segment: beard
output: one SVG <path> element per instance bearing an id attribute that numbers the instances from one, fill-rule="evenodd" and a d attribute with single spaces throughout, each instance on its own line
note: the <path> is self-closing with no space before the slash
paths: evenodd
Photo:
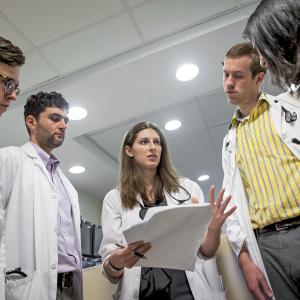
<path id="1" fill-rule="evenodd" d="M 41 148 L 46 149 L 53 149 L 58 147 L 61 146 L 64 140 L 64 133 L 59 133 L 62 135 L 59 138 L 57 133 L 52 134 L 47 130 L 41 126 L 38 126 L 38 129 L 35 136 L 36 140 L 41 147 Z"/>
<path id="2" fill-rule="evenodd" d="M 62 145 L 62 144 L 64 140 L 64 136 L 63 134 L 62 138 L 58 138 L 56 134 L 52 134 L 54 135 L 49 136 L 46 141 L 47 146 L 50 148 L 56 148 Z"/>

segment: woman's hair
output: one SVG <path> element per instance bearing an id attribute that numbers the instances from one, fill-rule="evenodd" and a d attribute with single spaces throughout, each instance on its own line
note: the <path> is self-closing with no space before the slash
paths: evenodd
<path id="1" fill-rule="evenodd" d="M 137 202 L 137 196 L 140 195 L 145 200 L 149 200 L 146 191 L 146 186 L 141 173 L 134 160 L 126 154 L 125 149 L 126 146 L 132 147 L 136 139 L 138 133 L 143 130 L 150 128 L 156 131 L 159 136 L 162 150 L 159 164 L 157 168 L 157 172 L 153 188 L 154 197 L 158 200 L 163 196 L 163 191 L 164 187 L 168 192 L 177 192 L 179 187 L 179 178 L 171 163 L 165 137 L 161 130 L 154 124 L 149 122 L 140 122 L 134 126 L 125 134 L 121 148 L 120 159 L 120 181 L 119 185 L 122 203 L 124 207 L 132 209 Z"/>
<path id="2" fill-rule="evenodd" d="M 292 84 L 298 87 L 298 97 L 300 94 L 300 30 L 300 0 L 262 0 L 252 15 L 250 16 L 243 34 L 244 37 L 249 39 L 267 61 L 273 82 L 281 87 L 287 86 L 291 88 Z"/>

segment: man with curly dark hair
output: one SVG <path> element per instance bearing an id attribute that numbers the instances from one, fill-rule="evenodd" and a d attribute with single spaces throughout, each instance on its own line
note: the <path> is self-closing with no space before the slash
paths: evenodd
<path id="1" fill-rule="evenodd" d="M 21 147 L 7 147 L 0 149 L 0 199 L 6 213 L 6 268 L 7 280 L 5 291 L 7 300 L 15 299 L 20 300 L 30 299 L 49 300 L 82 300 L 81 244 L 80 235 L 80 215 L 77 192 L 61 170 L 59 166 L 60 162 L 52 153 L 54 149 L 62 145 L 67 130 L 69 104 L 60 93 L 54 92 L 47 93 L 41 92 L 29 97 L 24 107 L 24 113 L 25 123 L 31 140 Z"/>

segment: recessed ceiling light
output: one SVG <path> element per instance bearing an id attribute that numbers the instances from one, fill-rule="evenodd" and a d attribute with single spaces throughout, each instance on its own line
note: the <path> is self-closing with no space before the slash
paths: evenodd
<path id="1" fill-rule="evenodd" d="M 196 65 L 192 64 L 187 64 L 178 68 L 176 74 L 176 78 L 180 81 L 188 81 L 194 79 L 198 74 L 199 73 L 199 69 Z"/>
<path id="2" fill-rule="evenodd" d="M 79 174 L 85 172 L 86 168 L 85 170 L 85 167 L 81 166 L 77 165 L 79 166 L 74 166 L 69 169 L 69 172 L 75 174 Z"/>
<path id="3" fill-rule="evenodd" d="M 87 112 L 86 109 L 85 109 L 81 107 L 71 107 L 68 114 L 69 119 L 74 120 L 80 120 L 86 117 L 87 116 Z"/>
<path id="4" fill-rule="evenodd" d="M 210 176 L 208 175 L 203 175 L 199 176 L 197 180 L 200 181 L 204 181 L 208 180 Z"/>
<path id="5" fill-rule="evenodd" d="M 181 124 L 183 124 L 178 120 L 172 120 L 168 122 L 165 125 L 165 129 L 169 131 L 177 130 L 180 126 L 181 128 Z"/>

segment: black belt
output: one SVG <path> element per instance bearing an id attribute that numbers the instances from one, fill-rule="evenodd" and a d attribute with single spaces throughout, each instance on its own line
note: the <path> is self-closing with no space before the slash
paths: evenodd
<path id="1" fill-rule="evenodd" d="M 58 273 L 57 280 L 57 285 L 60 289 L 61 290 L 69 288 L 73 286 L 73 272 L 67 272 L 65 273 Z"/>
<path id="2" fill-rule="evenodd" d="M 254 229 L 254 231 L 256 234 L 260 234 L 271 231 L 277 231 L 286 230 L 290 228 L 295 227 L 300 225 L 300 216 L 297 217 L 288 219 L 281 221 L 268 225 L 263 228 Z"/>

